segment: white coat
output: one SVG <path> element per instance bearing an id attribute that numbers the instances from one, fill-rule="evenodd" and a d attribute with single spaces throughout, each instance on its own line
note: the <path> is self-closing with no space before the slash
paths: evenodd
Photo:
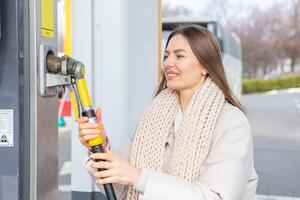
<path id="1" fill-rule="evenodd" d="M 250 126 L 248 120 L 244 114 L 237 108 L 228 103 L 226 103 L 219 115 L 214 133 L 212 137 L 212 144 L 208 158 L 203 164 L 200 170 L 201 172 L 197 183 L 190 183 L 180 178 L 168 174 L 147 169 L 142 169 L 138 183 L 133 187 L 140 192 L 140 200 L 253 200 L 255 195 L 258 179 L 253 163 L 253 151 L 252 136 Z M 169 159 L 172 151 L 172 147 L 177 127 L 181 119 L 181 113 L 179 112 L 176 117 L 173 128 L 171 129 L 166 145 L 165 154 L 164 171 L 167 171 Z M 126 200 L 127 187 L 119 185 L 115 185 L 115 189 L 119 200 Z M 86 164 L 86 168 L 91 172 L 94 170 L 90 167 L 93 161 L 89 160 Z"/>

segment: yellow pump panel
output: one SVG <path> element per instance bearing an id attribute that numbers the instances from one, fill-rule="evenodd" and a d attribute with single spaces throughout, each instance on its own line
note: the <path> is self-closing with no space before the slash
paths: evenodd
<path id="1" fill-rule="evenodd" d="M 41 35 L 45 37 L 54 38 L 55 29 L 54 28 L 54 0 L 41 0 Z"/>

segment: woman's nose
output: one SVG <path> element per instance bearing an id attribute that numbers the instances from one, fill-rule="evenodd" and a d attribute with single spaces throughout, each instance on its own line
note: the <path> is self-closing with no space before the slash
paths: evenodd
<path id="1" fill-rule="evenodd" d="M 163 67 L 165 68 L 174 66 L 174 64 L 173 60 L 171 56 L 170 56 L 166 58 L 165 58 L 163 62 Z"/>

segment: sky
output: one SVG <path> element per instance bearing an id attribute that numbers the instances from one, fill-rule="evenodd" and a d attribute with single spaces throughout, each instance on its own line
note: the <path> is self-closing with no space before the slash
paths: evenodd
<path id="1" fill-rule="evenodd" d="M 226 0 L 231 6 L 232 11 L 234 12 L 238 11 L 239 12 L 247 12 L 247 8 L 254 6 L 258 7 L 263 10 L 270 8 L 272 5 L 289 1 L 290 0 Z M 207 6 L 209 2 L 214 1 L 212 0 L 162 0 L 163 4 L 169 4 L 171 7 L 176 6 L 184 6 L 192 10 L 193 14 L 193 15 L 197 15 L 202 12 L 203 12 L 203 9 Z"/>

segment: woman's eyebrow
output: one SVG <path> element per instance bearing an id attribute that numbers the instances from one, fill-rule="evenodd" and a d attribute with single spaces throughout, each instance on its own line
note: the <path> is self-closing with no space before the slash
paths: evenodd
<path id="1" fill-rule="evenodd" d="M 177 49 L 173 51 L 174 53 L 183 52 L 188 52 L 186 50 L 182 49 Z M 166 51 L 164 52 L 169 54 L 170 52 L 168 50 L 164 50 Z"/>

